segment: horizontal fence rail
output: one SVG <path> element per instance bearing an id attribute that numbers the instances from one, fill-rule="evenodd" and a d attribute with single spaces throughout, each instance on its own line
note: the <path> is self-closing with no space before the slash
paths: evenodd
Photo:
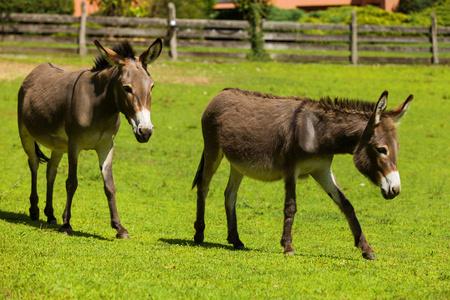
<path id="1" fill-rule="evenodd" d="M 181 57 L 194 57 L 214 59 L 245 59 L 250 47 L 247 21 L 220 20 L 177 19 L 173 5 L 169 11 L 169 18 L 144 18 L 87 16 L 77 17 L 66 15 L 42 14 L 0 14 L 0 52 L 6 53 L 27 52 L 48 52 L 79 53 L 83 55 L 94 50 L 92 40 L 98 39 L 105 43 L 110 44 L 125 40 L 142 47 L 148 46 L 152 39 L 160 36 L 165 39 L 169 54 L 174 59 Z M 354 13 L 351 25 L 333 24 L 304 24 L 293 22 L 275 22 L 267 21 L 263 24 L 265 47 L 273 60 L 287 62 L 322 62 L 364 64 L 382 64 L 387 63 L 410 64 L 450 64 L 450 27 L 438 27 L 434 15 L 430 27 L 363 25 L 357 23 L 357 17 Z"/>

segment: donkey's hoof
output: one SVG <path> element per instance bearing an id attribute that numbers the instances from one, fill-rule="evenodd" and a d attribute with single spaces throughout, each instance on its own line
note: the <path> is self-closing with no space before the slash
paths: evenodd
<path id="1" fill-rule="evenodd" d="M 233 243 L 233 245 L 234 249 L 239 250 L 243 250 L 245 248 L 244 244 L 240 241 Z"/>
<path id="2" fill-rule="evenodd" d="M 73 232 L 72 228 L 70 224 L 64 224 L 60 227 L 59 232 L 60 232 L 64 233 L 68 235 L 72 235 L 73 233 Z"/>
<path id="3" fill-rule="evenodd" d="M 227 239 L 228 243 L 233 245 L 234 249 L 239 250 L 241 250 L 245 248 L 244 244 L 242 242 L 239 238 L 240 237 L 236 238 L 232 238 L 228 237 Z"/>
<path id="4" fill-rule="evenodd" d="M 376 256 L 374 252 L 363 252 L 362 255 L 364 259 L 371 260 L 375 260 L 376 258 Z"/>
<path id="5" fill-rule="evenodd" d="M 293 249 L 292 251 L 291 251 L 286 252 L 285 250 L 284 255 L 286 257 L 290 257 L 295 255 L 295 251 Z"/>
<path id="6" fill-rule="evenodd" d="M 284 255 L 287 256 L 294 256 L 295 252 L 294 248 L 291 245 L 287 245 L 284 249 Z"/>
<path id="7" fill-rule="evenodd" d="M 57 221 L 55 217 L 54 216 L 52 217 L 48 217 L 47 219 L 47 223 L 50 225 L 56 225 L 57 223 Z"/>
<path id="8" fill-rule="evenodd" d="M 29 212 L 30 216 L 30 219 L 33 221 L 38 221 L 39 219 L 39 210 L 38 208 L 32 209 L 30 208 Z"/>
<path id="9" fill-rule="evenodd" d="M 130 238 L 128 233 L 125 229 L 125 231 L 119 232 L 116 234 L 116 238 L 121 239 L 128 239 Z"/>
<path id="10" fill-rule="evenodd" d="M 203 243 L 204 239 L 204 234 L 202 233 L 197 232 L 194 236 L 194 241 L 196 244 L 200 244 Z"/>

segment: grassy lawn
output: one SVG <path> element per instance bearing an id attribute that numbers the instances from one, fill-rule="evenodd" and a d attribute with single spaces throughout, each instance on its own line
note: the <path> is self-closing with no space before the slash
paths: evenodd
<path id="1" fill-rule="evenodd" d="M 450 151 L 450 68 L 443 66 L 361 66 L 314 64 L 248 63 L 214 63 L 157 61 L 150 70 L 156 82 L 153 96 L 152 117 L 156 131 L 148 144 L 137 143 L 125 118 L 117 137 L 114 167 L 119 213 L 131 236 L 131 240 L 115 240 L 115 230 L 110 228 L 108 208 L 94 152 L 82 152 L 79 163 L 79 187 L 74 199 L 71 224 L 76 234 L 69 237 L 57 232 L 57 227 L 47 226 L 43 212 L 45 197 L 45 166 L 41 165 L 38 179 L 42 221 L 32 222 L 28 218 L 30 177 L 25 155 L 21 148 L 16 126 L 17 91 L 22 80 L 35 64 L 50 60 L 67 68 L 89 67 L 92 58 L 1 55 L 0 60 L 0 140 L 0 298 L 12 299 L 45 298 L 60 299 L 83 298 L 170 298 L 296 298 L 365 299 L 369 298 L 450 299 L 450 169 L 449 165 Z M 223 203 L 223 194 L 228 174 L 228 163 L 224 160 L 212 182 L 206 209 L 205 245 L 196 246 L 192 243 L 196 196 L 190 187 L 202 150 L 200 119 L 202 111 L 210 99 L 224 87 L 238 87 L 283 95 L 306 95 L 313 97 L 336 95 L 375 101 L 383 90 L 390 90 L 389 107 L 393 108 L 412 93 L 416 97 L 398 130 L 401 146 L 398 164 L 402 178 L 402 194 L 393 201 L 384 201 L 378 188 L 371 185 L 354 167 L 350 156 L 335 157 L 334 172 L 338 181 L 355 208 L 368 240 L 378 255 L 376 261 L 365 261 L 353 244 L 353 239 L 344 217 L 324 192 L 310 179 L 298 182 L 298 210 L 293 230 L 296 256 L 284 258 L 279 242 L 282 230 L 283 183 L 260 183 L 246 178 L 241 186 L 237 208 L 240 235 L 248 251 L 234 251 L 226 244 L 226 221 Z M 55 213 L 60 224 L 65 201 L 65 182 L 68 162 L 63 158 L 55 185 Z"/>

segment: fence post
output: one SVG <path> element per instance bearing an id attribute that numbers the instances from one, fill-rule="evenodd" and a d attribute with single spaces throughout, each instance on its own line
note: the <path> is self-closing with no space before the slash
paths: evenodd
<path id="1" fill-rule="evenodd" d="M 168 28 L 167 37 L 166 37 L 169 48 L 169 56 L 170 56 L 172 60 L 177 60 L 178 55 L 177 52 L 177 43 L 176 32 L 177 30 L 176 25 L 177 27 L 176 20 L 176 9 L 174 3 L 170 2 L 168 4 Z"/>
<path id="2" fill-rule="evenodd" d="M 439 64 L 438 49 L 438 36 L 437 32 L 438 30 L 437 25 L 437 21 L 435 12 L 434 11 L 431 15 L 431 19 L 430 38 L 432 46 L 431 48 L 432 54 L 432 63 L 435 64 Z"/>
<path id="3" fill-rule="evenodd" d="M 87 17 L 86 4 L 85 0 L 81 1 L 81 11 L 80 24 L 78 40 L 79 45 L 78 46 L 78 52 L 80 56 L 83 56 L 87 54 L 86 41 L 86 23 Z"/>
<path id="4" fill-rule="evenodd" d="M 351 33 L 351 39 L 350 37 L 351 47 L 351 62 L 354 66 L 358 64 L 358 36 L 357 21 L 357 17 L 356 10 L 352 10 L 352 17 L 350 29 Z"/>

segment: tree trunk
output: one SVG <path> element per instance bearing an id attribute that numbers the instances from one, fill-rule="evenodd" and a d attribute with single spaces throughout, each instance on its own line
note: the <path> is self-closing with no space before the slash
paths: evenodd
<path id="1" fill-rule="evenodd" d="M 240 8 L 249 24 L 249 35 L 251 47 L 251 52 L 248 56 L 249 59 L 261 61 L 270 59 L 270 57 L 264 48 L 263 16 L 264 9 L 267 5 L 264 0 L 242 0 L 238 2 Z"/>

